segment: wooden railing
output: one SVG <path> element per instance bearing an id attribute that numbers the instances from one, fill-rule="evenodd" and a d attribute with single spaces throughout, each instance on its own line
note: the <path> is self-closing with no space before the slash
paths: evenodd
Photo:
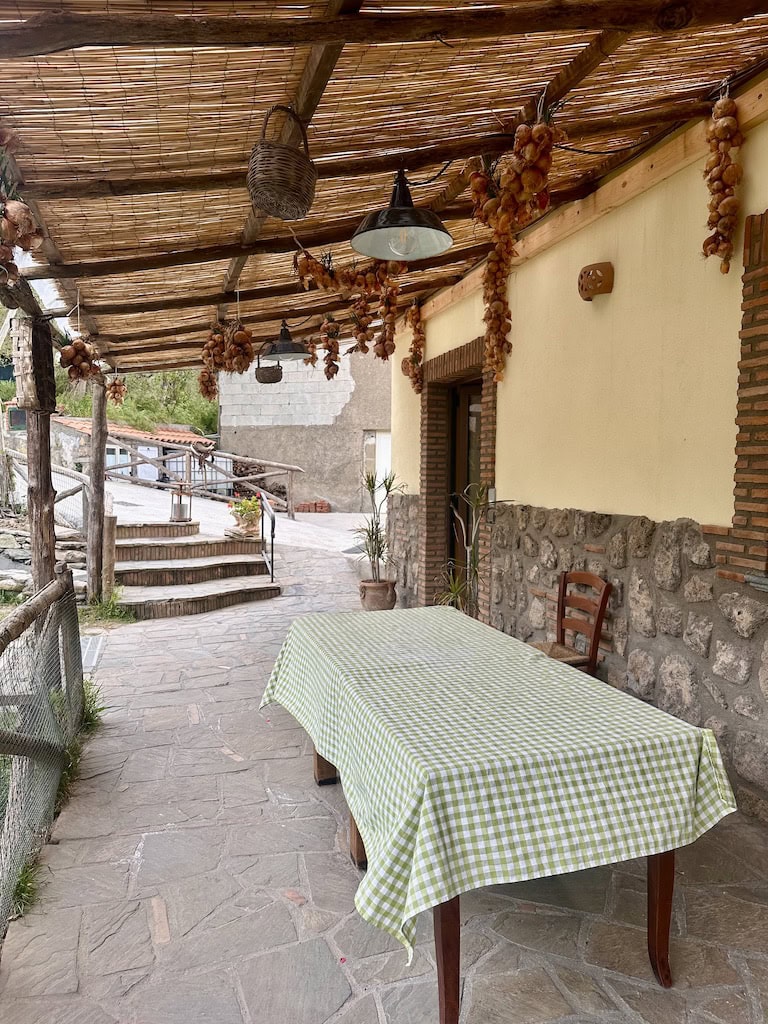
<path id="1" fill-rule="evenodd" d="M 289 518 L 294 519 L 294 475 L 305 472 L 301 467 L 214 450 L 209 453 L 194 450 L 192 446 L 163 444 L 166 453 L 153 457 L 141 452 L 124 438 L 110 435 L 107 443 L 126 451 L 130 457 L 127 461 L 105 467 L 107 478 L 123 480 L 142 486 L 171 490 L 181 488 L 184 493 L 220 501 L 230 501 L 234 491 L 256 494 L 261 493 L 268 499 L 273 509 L 287 512 Z M 156 469 L 165 479 L 143 479 L 134 472 L 140 465 L 147 465 Z M 285 478 L 286 497 L 282 498 L 269 490 L 264 482 Z M 225 469 L 218 460 L 227 460 L 255 471 L 245 475 L 238 475 Z M 184 459 L 182 472 L 169 464 Z M 129 476 L 124 470 L 132 471 Z M 198 471 L 196 479 L 195 465 Z"/>

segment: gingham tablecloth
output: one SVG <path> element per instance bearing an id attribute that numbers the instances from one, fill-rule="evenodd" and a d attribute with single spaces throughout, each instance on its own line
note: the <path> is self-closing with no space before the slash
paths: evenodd
<path id="1" fill-rule="evenodd" d="M 283 705 L 309 733 L 319 753 L 338 768 L 347 801 L 365 845 L 369 865 L 354 900 L 361 916 L 412 948 L 416 915 L 463 892 L 482 886 L 556 874 L 652 854 L 689 844 L 736 808 L 713 732 L 684 723 L 450 608 L 308 615 L 292 623 L 261 703 Z"/>

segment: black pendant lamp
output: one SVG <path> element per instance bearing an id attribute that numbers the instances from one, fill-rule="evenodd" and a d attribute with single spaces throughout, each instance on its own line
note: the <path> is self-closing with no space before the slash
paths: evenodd
<path id="1" fill-rule="evenodd" d="M 309 354 L 305 346 L 300 342 L 292 339 L 287 322 L 283 320 L 277 341 L 271 343 L 260 354 L 260 360 L 281 363 L 287 361 L 303 359 L 307 358 Z"/>
<path id="2" fill-rule="evenodd" d="M 351 247 L 361 255 L 381 260 L 415 261 L 433 257 L 449 249 L 453 243 L 452 237 L 437 215 L 430 210 L 414 206 L 404 172 L 402 168 L 397 174 L 389 206 L 366 216 L 355 232 L 351 240 Z"/>

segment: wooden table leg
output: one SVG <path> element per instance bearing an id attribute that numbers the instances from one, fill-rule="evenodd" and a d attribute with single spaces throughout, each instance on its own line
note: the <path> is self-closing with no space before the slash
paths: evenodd
<path id="1" fill-rule="evenodd" d="M 460 1003 L 460 902 L 458 896 L 433 908 L 433 914 L 439 997 L 439 1024 L 458 1024 Z"/>
<path id="2" fill-rule="evenodd" d="M 651 965 L 655 976 L 662 987 L 668 988 L 672 986 L 672 979 L 669 961 L 669 938 L 674 884 L 675 854 L 673 850 L 647 857 L 648 929 L 648 949 Z"/>
<path id="3" fill-rule="evenodd" d="M 338 773 L 336 767 L 320 755 L 313 747 L 314 778 L 317 785 L 320 786 L 334 784 L 338 782 Z"/>
<path id="4" fill-rule="evenodd" d="M 349 822 L 349 844 L 350 856 L 356 867 L 364 870 L 367 866 L 367 857 L 363 841 L 353 817 L 350 813 Z"/>

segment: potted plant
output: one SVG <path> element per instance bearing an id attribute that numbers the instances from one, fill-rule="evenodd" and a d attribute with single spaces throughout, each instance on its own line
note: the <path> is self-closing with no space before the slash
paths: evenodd
<path id="1" fill-rule="evenodd" d="M 366 472 L 363 478 L 364 487 L 368 494 L 372 513 L 366 518 L 365 525 L 355 531 L 360 540 L 364 558 L 369 562 L 371 576 L 360 582 L 360 595 L 363 608 L 370 611 L 392 609 L 396 602 L 395 581 L 386 578 L 384 567 L 391 564 L 382 514 L 390 494 L 402 489 L 396 484 L 394 473 L 388 473 L 379 480 L 375 473 Z"/>
<path id="2" fill-rule="evenodd" d="M 257 495 L 249 498 L 242 498 L 236 502 L 228 504 L 229 509 L 236 522 L 238 529 L 249 537 L 260 537 L 261 511 L 261 498 Z"/>

